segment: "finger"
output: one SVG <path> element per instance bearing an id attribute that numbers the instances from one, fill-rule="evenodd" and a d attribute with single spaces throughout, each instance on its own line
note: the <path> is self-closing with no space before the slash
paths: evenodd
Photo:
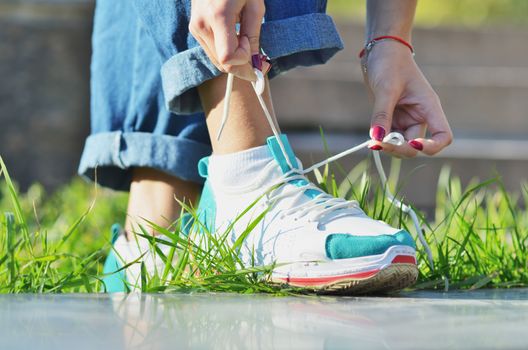
<path id="1" fill-rule="evenodd" d="M 259 41 L 262 22 L 264 16 L 265 10 L 264 3 L 260 0 L 254 0 L 248 2 L 244 8 L 242 12 L 241 17 L 240 34 L 247 37 L 249 39 L 250 47 L 250 52 L 252 55 L 259 54 L 260 50 L 260 41 Z"/>
<path id="2" fill-rule="evenodd" d="M 426 119 L 428 124 L 428 128 L 432 134 L 430 138 L 419 137 L 409 141 L 409 144 L 413 145 L 416 149 L 422 148 L 421 150 L 424 154 L 433 155 L 439 152 L 452 143 L 453 135 L 450 127 L 439 101 L 435 101 L 432 107 L 428 110 Z"/>
<path id="3" fill-rule="evenodd" d="M 235 28 L 235 23 L 236 19 L 234 15 L 227 15 L 220 13 L 215 18 L 214 22 L 209 25 L 207 21 L 196 17 L 189 26 L 190 31 L 200 44 L 213 64 L 221 71 L 227 73 L 232 73 L 238 77 L 247 80 L 255 81 L 256 77 L 249 63 L 250 51 L 251 51 L 249 41 L 246 37 L 238 37 Z"/>
<path id="4" fill-rule="evenodd" d="M 417 123 L 412 125 L 411 125 L 404 130 L 403 133 L 405 140 L 412 140 L 417 138 L 421 138 L 425 137 L 427 127 L 425 123 Z"/>
<path id="5" fill-rule="evenodd" d="M 384 152 L 396 157 L 401 158 L 410 158 L 415 157 L 420 149 L 416 148 L 413 144 L 409 143 L 405 143 L 402 145 L 398 146 L 391 144 L 382 142 L 377 144 L 382 148 Z M 401 132 L 406 140 L 413 140 L 416 138 L 424 137 L 426 132 L 426 125 L 422 123 L 418 123 L 410 126 Z M 391 131 L 395 131 L 394 129 Z"/>
<path id="6" fill-rule="evenodd" d="M 393 94 L 385 91 L 376 91 L 374 97 L 374 103 L 373 112 L 371 120 L 370 136 L 372 140 L 376 141 L 381 142 L 387 133 L 391 131 L 392 118 L 397 101 Z"/>
<path id="7" fill-rule="evenodd" d="M 214 51 L 207 45 L 207 41 L 203 39 L 202 34 L 193 34 L 194 38 L 197 40 L 200 45 L 204 50 L 213 65 L 215 65 L 220 71 L 225 72 L 226 72 L 225 68 L 217 61 Z M 211 35 L 212 37 L 212 33 L 210 33 Z"/>
<path id="8" fill-rule="evenodd" d="M 207 43 L 214 44 L 214 38 L 213 33 L 211 29 L 203 19 L 199 18 L 192 20 L 189 26 L 189 30 L 192 35 L 197 41 L 204 50 L 210 61 L 221 71 L 225 72 L 224 68 L 221 65 L 216 58 L 216 53 L 213 45 L 213 48 Z"/>
<path id="9" fill-rule="evenodd" d="M 224 66 L 226 72 L 233 74 L 237 77 L 248 81 L 256 81 L 256 76 L 250 64 L 248 63 L 249 64 L 241 65 L 228 65 Z"/>
<path id="10" fill-rule="evenodd" d="M 222 65 L 218 62 L 216 58 L 213 50 L 207 45 L 207 41 L 203 40 L 202 36 L 198 36 L 196 39 L 204 49 L 204 50 L 209 57 L 212 63 L 221 71 L 225 73 L 229 73 L 233 74 L 239 78 L 251 81 L 255 81 L 256 77 L 251 66 L 249 64 L 241 65 Z M 247 39 L 241 38 L 241 40 L 246 42 L 242 44 L 249 48 L 249 43 Z M 212 31 L 211 34 L 212 37 Z"/>
<path id="11" fill-rule="evenodd" d="M 419 123 L 417 124 L 412 125 L 405 130 L 404 134 L 404 138 L 408 141 L 408 145 L 415 149 L 417 151 L 422 151 L 424 146 L 415 139 L 424 138 L 426 134 L 426 128 L 427 130 L 426 124 L 422 123 Z"/>
<path id="12" fill-rule="evenodd" d="M 233 65 L 240 65 L 247 64 L 250 60 L 250 47 L 248 39 L 242 40 L 245 36 L 238 37 L 236 32 L 235 23 L 235 17 L 219 17 L 213 22 L 212 29 L 214 37 L 214 45 L 217 59 L 222 66 Z"/>
<path id="13" fill-rule="evenodd" d="M 249 61 L 247 61 L 243 64 L 227 64 L 223 65 L 224 69 L 229 73 L 233 74 L 239 78 L 250 81 L 256 81 L 257 78 Z M 248 37 L 242 36 L 239 38 L 240 46 L 249 52 L 250 49 Z"/>
<path id="14" fill-rule="evenodd" d="M 405 143 L 399 146 L 394 145 L 389 143 L 378 142 L 377 144 L 380 148 L 375 147 L 370 149 L 377 150 L 382 150 L 386 153 L 398 158 L 411 158 L 417 155 L 418 151 L 409 144 Z"/>

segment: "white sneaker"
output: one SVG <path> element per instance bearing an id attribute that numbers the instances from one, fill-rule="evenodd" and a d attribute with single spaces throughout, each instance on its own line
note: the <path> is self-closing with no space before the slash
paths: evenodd
<path id="1" fill-rule="evenodd" d="M 416 263 L 416 247 L 412 236 L 404 230 L 394 228 L 383 222 L 369 218 L 360 208 L 356 201 L 348 201 L 328 195 L 312 183 L 304 176 L 285 135 L 281 135 L 282 146 L 274 136 L 269 138 L 267 144 L 268 161 L 256 177 L 242 185 L 232 184 L 227 186 L 216 179 L 215 174 L 209 174 L 209 157 L 202 159 L 199 165 L 199 172 L 206 180 L 197 215 L 210 232 L 222 233 L 232 225 L 228 238 L 232 244 L 261 216 L 255 226 L 244 240 L 240 254 L 245 266 L 263 266 L 277 264 L 272 273 L 272 282 L 311 289 L 334 292 L 338 291 L 359 293 L 376 291 L 384 292 L 402 289 L 414 283 L 418 274 Z M 254 204 L 248 212 L 241 216 L 239 215 Z"/>
<path id="2" fill-rule="evenodd" d="M 112 228 L 112 247 L 105 262 L 103 270 L 103 283 L 104 287 L 103 291 L 111 293 L 118 292 L 137 291 L 141 290 L 142 286 L 141 271 L 144 265 L 145 278 L 149 279 L 155 276 L 161 276 L 165 268 L 165 264 L 156 249 L 159 249 L 166 257 L 168 254 L 169 246 L 162 244 L 151 244 L 146 238 L 135 235 L 135 237 L 129 240 L 124 232 L 119 225 L 115 224 Z M 170 240 L 161 236 L 156 237 L 168 241 Z"/>

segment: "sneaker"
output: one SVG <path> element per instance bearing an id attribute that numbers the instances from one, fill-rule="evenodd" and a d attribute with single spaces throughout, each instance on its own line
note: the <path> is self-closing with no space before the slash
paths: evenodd
<path id="1" fill-rule="evenodd" d="M 268 138 L 265 150 L 269 159 L 256 176 L 242 185 L 232 184 L 228 186 L 215 180 L 214 174 L 209 174 L 209 156 L 199 161 L 199 172 L 206 180 L 198 210 L 198 216 L 203 225 L 211 232 L 223 232 L 230 229 L 229 238 L 232 245 L 253 225 L 250 233 L 244 238 L 240 253 L 241 260 L 247 266 L 267 266 L 275 263 L 270 282 L 309 289 L 314 291 L 356 293 L 397 291 L 411 285 L 416 281 L 418 273 L 416 262 L 416 247 L 412 236 L 404 230 L 394 228 L 381 221 L 370 218 L 361 210 L 357 202 L 333 197 L 321 190 L 304 176 L 299 161 L 294 155 L 285 135 L 280 135 L 282 143 L 275 137 Z M 240 214 L 251 207 L 245 214 Z"/>
<path id="2" fill-rule="evenodd" d="M 148 240 L 137 235 L 135 239 L 128 239 L 126 233 L 118 224 L 114 224 L 111 229 L 112 235 L 112 247 L 105 261 L 103 269 L 103 292 L 114 293 L 119 292 L 140 291 L 142 286 L 142 267 L 146 273 L 145 278 L 149 279 L 156 275 L 161 275 L 165 265 L 159 255 L 155 250 L 160 249 L 163 254 L 167 256 L 167 246 L 163 245 L 156 245 L 155 249 Z"/>

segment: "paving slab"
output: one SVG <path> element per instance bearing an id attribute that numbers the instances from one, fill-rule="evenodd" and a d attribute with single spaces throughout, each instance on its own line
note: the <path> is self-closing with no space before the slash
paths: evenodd
<path id="1" fill-rule="evenodd" d="M 232 349 L 528 349 L 528 289 L 513 289 L 442 293 L 436 292 L 412 292 L 393 297 L 276 297 L 261 295 L 204 294 L 143 295 L 139 294 L 61 295 L 0 295 L 0 349 Z"/>

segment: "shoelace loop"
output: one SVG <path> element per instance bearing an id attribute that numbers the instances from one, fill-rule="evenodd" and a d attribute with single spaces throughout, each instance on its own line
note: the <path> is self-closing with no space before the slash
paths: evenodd
<path id="1" fill-rule="evenodd" d="M 273 119 L 262 96 L 265 89 L 265 78 L 261 71 L 255 68 L 254 70 L 257 77 L 257 81 L 251 83 L 264 113 L 286 161 L 291 170 L 278 180 L 273 186 L 276 186 L 297 179 L 307 179 L 304 175 L 316 169 L 362 149 L 368 148 L 372 140 L 367 140 L 360 144 L 324 160 L 311 166 L 306 169 L 298 169 L 292 165 Z M 424 236 L 417 214 L 411 207 L 396 199 L 390 190 L 387 181 L 387 177 L 383 168 L 379 151 L 372 150 L 375 164 L 378 173 L 388 201 L 408 215 L 413 222 L 418 237 L 426 253 L 430 267 L 434 271 L 434 265 L 432 252 Z M 315 196 L 312 200 L 313 204 L 308 206 L 306 202 L 288 209 L 283 215 L 286 215 L 297 212 L 301 217 L 314 210 L 318 211 L 313 219 L 318 219 L 330 212 L 338 209 L 359 206 L 356 201 L 349 201 L 331 196 L 323 192 L 321 195 Z M 220 139 L 223 130 L 229 115 L 229 106 L 234 79 L 234 75 L 228 74 L 224 104 L 222 121 L 216 139 Z M 299 186 L 299 190 L 284 192 L 273 197 L 273 201 L 288 196 L 295 195 L 293 203 L 309 189 L 313 189 L 322 190 L 308 183 L 305 188 Z M 389 143 L 397 146 L 401 145 L 406 141 L 401 133 L 393 132 L 387 135 L 383 140 L 384 143 Z M 315 201 L 318 199 L 322 201 Z"/>

